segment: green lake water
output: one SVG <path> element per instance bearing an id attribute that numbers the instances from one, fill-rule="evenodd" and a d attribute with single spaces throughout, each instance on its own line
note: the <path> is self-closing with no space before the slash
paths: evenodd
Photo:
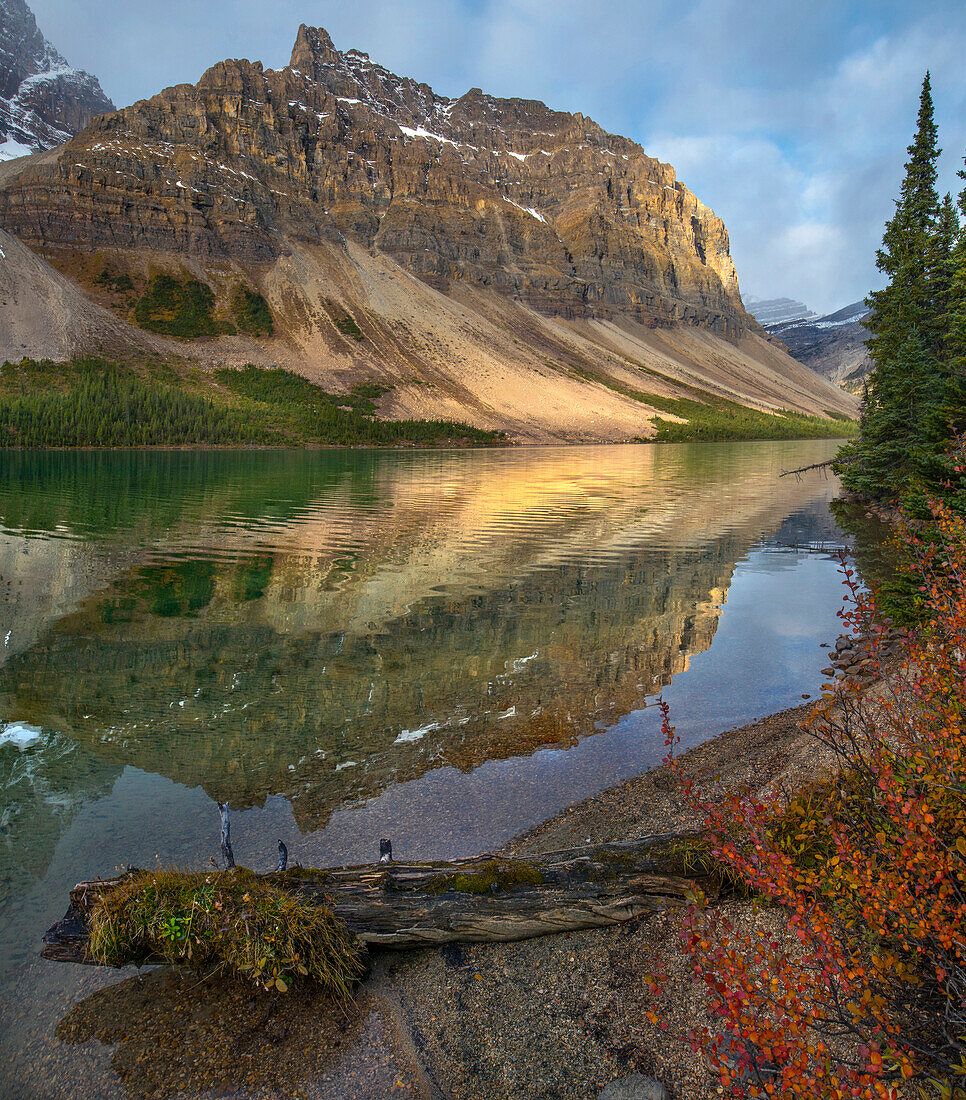
<path id="1" fill-rule="evenodd" d="M 236 859 L 259 870 L 274 866 L 276 839 L 285 839 L 292 859 L 314 866 L 375 860 L 380 836 L 391 836 L 397 858 L 449 857 L 486 851 L 564 807 L 658 763 L 664 752 L 655 698 L 663 692 L 685 745 L 819 693 L 826 658 L 818 643 L 835 639 L 844 591 L 834 550 L 845 542 L 828 513 L 837 482 L 820 474 L 778 479 L 779 472 L 831 457 L 835 441 L 535 448 L 467 451 L 0 453 L 0 1096 L 126 1096 L 109 1047 L 57 1038 L 58 1023 L 85 997 L 128 976 L 40 962 L 41 933 L 62 914 L 72 883 L 128 865 L 203 866 L 218 850 L 218 800 L 231 802 Z"/>

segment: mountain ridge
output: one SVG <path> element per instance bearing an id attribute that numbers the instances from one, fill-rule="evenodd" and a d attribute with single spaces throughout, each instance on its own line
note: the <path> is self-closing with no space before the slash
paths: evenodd
<path id="1" fill-rule="evenodd" d="M 836 384 L 851 392 L 859 393 L 872 368 L 872 363 L 865 345 L 869 332 L 863 323 L 870 311 L 863 299 L 823 316 L 812 315 L 780 323 L 765 325 L 769 334 L 782 341 L 796 359 Z"/>
<path id="2" fill-rule="evenodd" d="M 853 415 L 855 405 L 782 354 L 743 308 L 724 224 L 660 163 L 629 139 L 607 134 L 584 115 L 555 111 L 536 101 L 496 99 L 474 88 L 454 101 L 378 65 L 358 51 L 338 52 L 324 30 L 300 27 L 289 67 L 275 71 L 246 60 L 228 60 L 211 67 L 195 85 L 183 84 L 95 121 L 60 149 L 0 167 L 0 226 L 47 260 L 107 316 L 123 319 L 152 355 L 164 348 L 209 367 L 248 363 L 289 366 L 331 390 L 371 381 L 390 388 L 379 409 L 387 415 L 460 419 L 533 441 L 647 437 L 655 410 L 628 392 L 735 400 L 759 409 Z M 264 297 L 275 321 L 275 337 L 258 340 L 229 336 L 192 341 L 162 341 L 135 328 L 135 304 L 158 274 L 205 283 L 222 313 L 239 284 Z M 61 332 L 0 351 L 43 356 L 49 343 L 70 344 Z M 113 340 L 94 325 L 91 339 L 103 346 Z M 359 332 L 353 340 L 340 328 L 348 322 Z"/>

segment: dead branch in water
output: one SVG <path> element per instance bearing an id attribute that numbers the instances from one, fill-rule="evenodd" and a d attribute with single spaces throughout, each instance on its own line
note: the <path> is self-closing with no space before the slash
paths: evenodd
<path id="1" fill-rule="evenodd" d="M 858 456 L 850 456 L 852 455 L 841 458 L 835 458 L 827 460 L 823 462 L 811 464 L 791 470 L 782 472 L 778 475 L 780 478 L 792 475 L 798 475 L 812 470 L 829 468 L 834 465 L 847 465 L 857 460 Z"/>

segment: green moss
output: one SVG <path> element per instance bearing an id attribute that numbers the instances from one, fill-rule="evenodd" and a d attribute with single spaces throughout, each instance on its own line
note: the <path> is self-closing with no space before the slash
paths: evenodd
<path id="1" fill-rule="evenodd" d="M 328 992 L 346 999 L 352 981 L 362 973 L 361 953 L 356 941 L 327 905 L 290 895 L 263 877 L 241 868 L 232 871 L 193 874 L 169 871 L 135 873 L 100 898 L 88 916 L 90 956 L 103 965 L 118 966 L 158 959 L 204 971 L 214 967 L 282 992 L 300 980 L 312 980 Z"/>
<path id="2" fill-rule="evenodd" d="M 362 332 L 355 321 L 351 316 L 347 315 L 336 320 L 335 325 L 339 332 L 358 341 L 362 341 L 364 337 Z"/>
<path id="3" fill-rule="evenodd" d="M 274 332 L 274 325 L 272 316 L 267 303 L 262 295 L 240 284 L 232 294 L 231 307 L 234 320 L 239 331 L 256 336 L 271 336 Z"/>
<path id="4" fill-rule="evenodd" d="M 274 872 L 262 877 L 274 884 L 290 888 L 303 884 L 321 885 L 330 880 L 332 876 L 330 871 L 316 868 L 307 868 L 299 866 L 293 866 L 281 872 Z"/>
<path id="5" fill-rule="evenodd" d="M 506 890 L 523 885 L 536 885 L 544 882 L 544 876 L 538 867 L 524 861 L 504 859 L 495 859 L 483 865 L 478 872 L 460 872 L 438 875 L 427 884 L 425 892 L 432 893 L 455 892 L 479 895 L 492 893 L 496 890 Z"/>
<path id="6" fill-rule="evenodd" d="M 144 293 L 135 304 L 134 317 L 140 327 L 156 333 L 189 339 L 233 331 L 232 327 L 216 322 L 213 317 L 214 295 L 209 285 L 188 277 L 180 281 L 167 274 L 156 274 L 151 279 Z"/>

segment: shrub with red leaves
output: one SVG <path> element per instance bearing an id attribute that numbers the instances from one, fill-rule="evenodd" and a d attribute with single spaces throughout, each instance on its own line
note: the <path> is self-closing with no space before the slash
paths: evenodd
<path id="1" fill-rule="evenodd" d="M 924 625 L 899 638 L 899 659 L 885 662 L 885 647 L 894 648 L 894 634 L 877 613 L 874 594 L 863 593 L 850 568 L 844 571 L 850 594 L 844 617 L 851 632 L 863 638 L 880 677 L 872 690 L 858 678 L 840 673 L 807 723 L 809 729 L 835 756 L 837 773 L 796 796 L 753 797 L 743 792 L 707 804 L 691 781 L 679 778 L 694 805 L 701 807 L 711 845 L 728 878 L 743 884 L 761 903 L 778 909 L 787 922 L 787 936 L 762 929 L 740 929 L 698 894 L 687 912 L 683 932 L 696 972 L 706 985 L 714 1024 L 695 1028 L 689 1039 L 707 1058 L 730 1096 L 795 1098 L 889 1098 L 906 1095 L 964 1100 L 966 1093 L 966 600 L 966 524 L 938 504 L 928 529 L 907 524 L 902 532 L 925 612 Z M 673 760 L 674 735 L 665 707 L 665 730 Z"/>

